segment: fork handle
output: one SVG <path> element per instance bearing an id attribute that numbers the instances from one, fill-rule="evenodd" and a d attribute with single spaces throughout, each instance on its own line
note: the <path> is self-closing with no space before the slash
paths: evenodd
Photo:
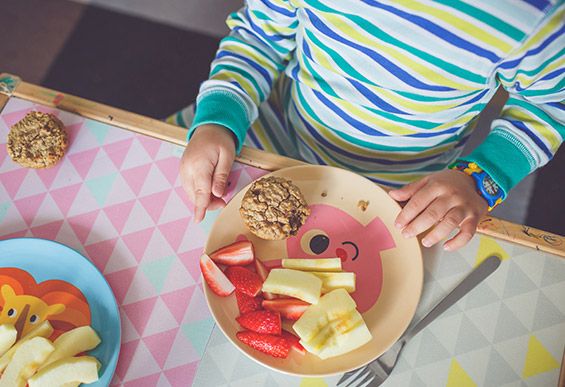
<path id="1" fill-rule="evenodd" d="M 407 341 L 417 334 L 429 324 L 463 297 L 497 269 L 501 262 L 499 257 L 495 256 L 490 256 L 482 262 L 454 289 L 444 298 L 424 317 L 411 329 L 404 335 L 403 339 Z"/>

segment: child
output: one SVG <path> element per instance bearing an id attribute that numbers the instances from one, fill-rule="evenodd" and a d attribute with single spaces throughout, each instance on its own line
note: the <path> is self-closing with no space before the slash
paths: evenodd
<path id="1" fill-rule="evenodd" d="M 377 183 L 394 188 L 389 196 L 406 204 L 395 222 L 407 238 L 430 230 L 421 243 L 430 247 L 458 228 L 459 232 L 443 245 L 446 250 L 455 250 L 471 240 L 481 216 L 500 202 L 521 179 L 550 160 L 565 137 L 565 67 L 564 0 L 440 0 L 389 0 L 247 0 L 243 9 L 227 18 L 232 33 L 222 40 L 208 79 L 201 87 L 196 106 L 177 113 L 171 121 L 189 127 L 189 142 L 181 161 L 182 184 L 195 205 L 195 221 L 201 221 L 206 210 L 224 206 L 222 198 L 231 165 L 244 144 L 316 163 L 339 166 L 363 174 Z M 469 155 L 458 159 L 479 114 L 501 84 L 511 95 L 499 119 L 494 121 L 488 138 Z"/>

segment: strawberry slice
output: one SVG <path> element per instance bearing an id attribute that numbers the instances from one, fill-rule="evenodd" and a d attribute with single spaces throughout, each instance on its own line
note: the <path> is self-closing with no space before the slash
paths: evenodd
<path id="1" fill-rule="evenodd" d="M 242 315 L 236 318 L 236 321 L 244 328 L 254 332 L 266 334 L 281 335 L 281 317 L 280 313 L 273 312 L 271 311 L 259 310 Z"/>
<path id="2" fill-rule="evenodd" d="M 296 350 L 298 352 L 303 355 L 307 352 L 306 351 L 304 347 L 300 344 L 300 340 L 298 337 L 291 333 L 287 331 L 283 330 L 281 336 L 286 339 L 289 343 L 292 349 Z"/>
<path id="3" fill-rule="evenodd" d="M 216 295 L 225 297 L 231 294 L 235 289 L 234 285 L 230 281 L 226 276 L 211 259 L 208 255 L 204 254 L 200 257 L 200 266 L 202 274 L 207 284 L 210 288 Z"/>
<path id="4" fill-rule="evenodd" d="M 259 276 L 259 275 L 243 267 L 237 266 L 231 266 L 227 268 L 225 273 L 227 277 L 232 282 L 236 289 L 254 298 L 260 291 L 262 287 L 263 282 Z"/>
<path id="5" fill-rule="evenodd" d="M 265 300 L 261 303 L 264 309 L 280 313 L 282 317 L 287 319 L 294 320 L 298 320 L 304 312 L 310 305 L 310 304 L 301 300 L 296 299 L 292 298 L 280 298 L 273 300 Z"/>
<path id="6" fill-rule="evenodd" d="M 243 293 L 238 290 L 235 290 L 235 294 L 239 311 L 241 315 L 251 312 L 262 309 L 262 305 L 261 304 L 263 299 L 259 296 L 253 297 L 247 295 L 247 294 Z"/>
<path id="7" fill-rule="evenodd" d="M 236 337 L 245 344 L 255 349 L 274 357 L 281 358 L 286 358 L 290 350 L 290 343 L 283 337 L 266 334 L 262 334 L 250 331 L 241 331 L 236 334 Z"/>
<path id="8" fill-rule="evenodd" d="M 269 273 L 269 269 L 263 264 L 261 260 L 257 258 L 254 262 L 257 274 L 258 274 L 263 282 L 265 281 Z M 277 296 L 271 293 L 265 292 L 263 292 L 263 297 L 268 300 L 271 300 L 277 298 Z"/>
<path id="9" fill-rule="evenodd" d="M 210 254 L 210 258 L 217 263 L 230 266 L 238 265 L 243 266 L 247 265 L 253 262 L 254 258 L 254 252 L 252 243 L 248 241 L 239 241 L 219 249 Z"/>

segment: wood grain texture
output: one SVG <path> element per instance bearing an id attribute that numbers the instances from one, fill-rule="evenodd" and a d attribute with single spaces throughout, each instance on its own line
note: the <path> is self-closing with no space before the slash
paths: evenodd
<path id="1" fill-rule="evenodd" d="M 186 129 L 161 121 L 63 93 L 21 81 L 13 95 L 17 97 L 43 105 L 54 107 L 118 127 L 183 146 L 186 146 Z M 480 222 L 477 231 L 482 234 L 560 256 L 565 258 L 565 238 L 559 235 L 506 221 L 490 216 L 485 216 Z M 269 171 L 305 164 L 301 161 L 251 148 L 244 147 L 237 160 L 242 163 Z"/>

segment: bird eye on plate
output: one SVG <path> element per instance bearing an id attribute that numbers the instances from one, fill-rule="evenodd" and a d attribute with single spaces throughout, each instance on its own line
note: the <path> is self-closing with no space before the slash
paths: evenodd
<path id="1" fill-rule="evenodd" d="M 329 238 L 325 232 L 319 229 L 313 229 L 308 231 L 302 236 L 301 240 L 301 244 L 302 250 L 308 254 L 313 255 L 319 255 L 323 253 L 328 249 L 330 242 Z"/>
<path id="2" fill-rule="evenodd" d="M 34 314 L 30 316 L 29 322 L 32 324 L 36 323 L 38 319 L 38 316 Z"/>
<path id="3" fill-rule="evenodd" d="M 10 317 L 15 317 L 17 315 L 17 311 L 15 309 L 11 308 L 10 308 L 7 313 L 7 316 Z"/>

